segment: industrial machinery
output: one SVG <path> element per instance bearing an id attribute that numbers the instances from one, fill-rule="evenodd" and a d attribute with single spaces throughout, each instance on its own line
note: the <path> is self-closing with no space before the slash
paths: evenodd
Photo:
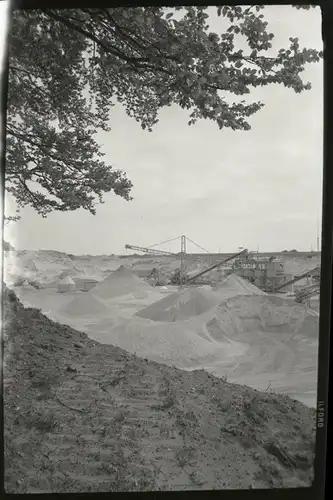
<path id="1" fill-rule="evenodd" d="M 275 291 L 278 291 L 305 278 L 309 277 L 313 277 L 318 280 L 320 276 L 320 268 L 318 265 L 317 267 L 312 269 L 305 272 L 300 275 L 296 276 L 290 280 L 280 285 L 275 288 Z"/>
<path id="2" fill-rule="evenodd" d="M 175 253 L 156 249 L 157 244 L 150 247 L 143 247 L 135 245 L 131 245 L 127 244 L 125 246 L 126 249 L 130 249 L 136 251 L 138 251 L 152 255 L 161 255 L 174 256 L 180 258 L 180 269 L 176 271 L 171 281 L 175 284 L 180 284 L 180 287 L 184 285 L 186 281 L 186 266 L 185 261 L 186 257 L 190 258 L 193 260 L 202 260 L 202 258 L 186 254 L 186 238 L 183 234 L 181 237 L 181 250 L 179 253 Z M 163 242 L 159 244 L 168 243 L 175 240 L 180 238 L 175 238 L 174 239 Z M 188 240 L 190 241 L 195 244 L 192 240 Z"/>
<path id="3" fill-rule="evenodd" d="M 246 279 L 260 288 L 267 292 L 274 292 L 277 286 L 291 279 L 291 275 L 286 277 L 284 269 L 284 264 L 273 256 L 267 257 L 258 255 L 253 252 L 251 252 L 246 255 L 244 255 L 235 260 L 232 266 L 231 271 L 243 278 Z"/>
<path id="4" fill-rule="evenodd" d="M 177 269 L 174 274 L 171 278 L 171 284 L 199 284 L 198 279 L 210 272 L 222 266 L 228 262 L 244 253 L 245 254 L 247 250 L 245 249 L 240 252 L 233 254 L 222 261 L 217 262 L 193 275 L 189 276 L 184 272 L 183 276 L 181 276 L 181 269 Z M 205 281 L 200 280 L 200 284 L 211 284 L 211 280 Z"/>
<path id="5" fill-rule="evenodd" d="M 130 249 L 135 251 L 139 251 L 145 253 L 153 255 L 164 255 L 179 256 L 179 254 L 174 253 L 160 250 L 153 248 L 148 248 L 134 245 L 130 245 L 126 244 L 125 247 L 126 249 Z"/>
<path id="6" fill-rule="evenodd" d="M 201 257 L 191 255 L 186 253 L 186 241 L 187 239 L 192 243 L 202 250 L 204 250 L 210 257 L 211 254 L 191 240 L 183 235 L 181 237 L 181 250 L 179 253 L 175 253 L 166 251 L 158 250 L 154 248 L 156 245 L 149 247 L 144 247 L 126 244 L 125 248 L 153 255 L 171 255 L 180 258 L 180 269 L 177 269 L 171 279 L 171 283 L 183 286 L 189 282 L 193 283 L 198 278 L 209 272 L 242 255 L 247 255 L 248 251 L 244 249 L 228 257 L 222 261 L 215 263 L 195 274 L 189 277 L 186 272 L 186 259 L 197 260 L 202 261 L 203 257 L 207 256 L 205 254 Z M 174 238 L 173 240 L 169 240 L 161 243 L 167 243 L 180 238 Z"/>
<path id="7" fill-rule="evenodd" d="M 247 250 L 245 249 L 240 252 L 233 254 L 222 261 L 217 262 L 193 275 L 189 276 L 186 273 L 185 266 L 183 269 L 183 273 L 181 268 L 176 270 L 171 279 L 171 284 L 178 285 L 182 285 L 194 283 L 197 279 L 208 273 L 213 270 L 221 266 L 243 254 L 246 254 Z"/>
<path id="8" fill-rule="evenodd" d="M 222 261 L 220 261 L 204 269 L 198 273 L 188 278 L 187 279 L 187 283 L 191 282 L 205 274 L 213 270 L 242 255 L 247 255 L 248 251 L 247 249 L 244 249 L 239 252 L 228 257 Z"/>
<path id="9" fill-rule="evenodd" d="M 217 258 L 188 238 L 183 235 L 181 237 L 175 238 L 158 244 L 159 245 L 181 239 L 181 247 L 178 253 L 156 249 L 156 244 L 149 247 L 143 247 L 135 245 L 125 245 L 126 249 L 142 252 L 150 255 L 163 256 L 173 256 L 180 260 L 180 268 L 176 269 L 170 280 L 172 284 L 183 286 L 187 284 L 199 284 L 207 283 L 211 284 L 212 280 L 220 280 L 219 276 L 213 278 L 208 273 L 218 268 L 226 274 L 234 273 L 243 278 L 253 283 L 258 287 L 267 292 L 283 292 L 299 281 L 305 278 L 311 278 L 312 283 L 308 286 L 296 292 L 296 300 L 300 302 L 305 301 L 310 297 L 319 293 L 320 267 L 309 270 L 297 276 L 294 276 L 285 274 L 284 263 L 273 256 L 266 256 L 261 255 L 257 252 L 250 252 L 246 249 L 240 247 L 240 251 L 234 254 L 230 255 L 222 261 L 216 262 L 193 274 L 189 275 L 186 268 L 186 262 L 190 260 L 206 261 L 207 266 L 207 257 L 211 261 Z M 187 253 L 186 244 L 186 239 L 205 252 L 207 254 L 193 255 Z M 164 279 L 160 275 L 160 269 L 155 268 L 151 272 L 151 278 L 155 279 L 156 285 L 169 278 L 164 273 Z M 232 265 L 225 265 L 233 260 Z M 314 281 L 318 282 L 313 284 Z"/>
<path id="10" fill-rule="evenodd" d="M 296 301 L 300 303 L 306 302 L 313 296 L 319 295 L 320 291 L 320 285 L 317 281 L 317 283 L 312 284 L 305 287 L 301 289 L 296 291 L 295 296 L 296 294 Z"/>
<path id="11" fill-rule="evenodd" d="M 126 244 L 124 248 L 129 249 L 152 255 L 171 256 L 180 257 L 182 252 L 176 253 L 167 251 L 159 250 L 155 248 L 151 247 L 144 247 L 133 245 Z M 202 258 L 188 254 L 187 253 L 187 257 L 193 259 L 191 260 L 195 260 L 202 261 Z M 186 253 L 186 248 L 185 246 L 185 251 L 182 253 Z"/>

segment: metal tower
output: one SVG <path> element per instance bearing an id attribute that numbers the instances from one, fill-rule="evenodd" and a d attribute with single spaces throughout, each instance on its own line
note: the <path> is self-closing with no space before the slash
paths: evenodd
<path id="1" fill-rule="evenodd" d="M 181 252 L 180 257 L 181 261 L 180 276 L 180 286 L 183 287 L 186 283 L 186 261 L 185 263 L 186 255 L 186 239 L 185 235 L 181 235 Z"/>
<path id="2" fill-rule="evenodd" d="M 319 217 L 318 215 L 317 222 L 317 252 L 319 252 Z"/>

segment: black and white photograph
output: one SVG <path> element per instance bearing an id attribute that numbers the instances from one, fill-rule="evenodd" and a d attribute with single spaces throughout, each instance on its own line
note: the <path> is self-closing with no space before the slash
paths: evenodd
<path id="1" fill-rule="evenodd" d="M 322 232 L 323 168 L 323 50 L 321 9 L 317 6 L 267 5 L 145 6 L 61 8 L 12 9 L 9 1 L 0 2 L 2 64 L 8 64 L 3 243 L 3 330 L 4 478 L 6 494 L 234 490 L 308 488 L 314 481 L 316 435 Z"/>

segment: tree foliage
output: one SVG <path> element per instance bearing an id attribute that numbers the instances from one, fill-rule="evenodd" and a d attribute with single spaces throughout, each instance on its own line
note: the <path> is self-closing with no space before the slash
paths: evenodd
<path id="1" fill-rule="evenodd" d="M 131 183 L 122 171 L 116 170 L 106 163 L 95 137 L 98 129 L 112 133 L 109 124 L 115 102 L 121 103 L 129 116 L 137 120 L 143 129 L 152 131 L 161 108 L 175 103 L 188 111 L 190 126 L 200 119 L 212 119 L 220 129 L 249 130 L 251 116 L 262 108 L 263 103 L 237 98 L 234 103 L 230 97 L 248 95 L 253 87 L 281 84 L 298 92 L 310 89 L 311 85 L 300 78 L 306 63 L 319 62 L 321 54 L 313 49 L 300 48 L 298 38 L 291 38 L 289 47 L 280 49 L 274 56 L 268 56 L 274 36 L 268 29 L 263 6 L 226 6 L 216 8 L 219 16 L 227 21 L 228 27 L 221 35 L 210 31 L 207 7 L 176 7 L 172 13 L 158 7 L 96 9 L 15 11 L 13 17 L 10 50 L 7 132 L 6 186 L 8 191 L 16 200 L 19 207 L 30 205 L 44 217 L 52 210 L 68 211 L 83 208 L 95 214 L 96 201 L 102 202 L 104 193 L 113 192 L 127 200 L 131 199 Z M 247 50 L 237 50 L 237 37 L 246 41 Z"/>

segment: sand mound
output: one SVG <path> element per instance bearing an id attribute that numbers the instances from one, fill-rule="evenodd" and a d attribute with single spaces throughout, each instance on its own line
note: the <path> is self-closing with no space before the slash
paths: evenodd
<path id="1" fill-rule="evenodd" d="M 73 300 L 63 308 L 61 312 L 74 316 L 83 316 L 101 314 L 106 313 L 108 310 L 107 306 L 100 300 L 92 294 L 83 294 Z"/>
<path id="2" fill-rule="evenodd" d="M 89 337 L 105 344 L 112 344 L 138 356 L 184 369 L 194 369 L 199 366 L 204 366 L 213 362 L 222 361 L 243 352 L 235 349 L 230 343 L 224 342 L 219 343 L 208 341 L 197 333 L 196 329 L 200 330 L 201 325 L 195 325 L 186 321 L 182 321 L 159 323 L 134 316 L 129 319 L 112 320 L 106 319 L 101 329 L 101 321 L 96 328 L 94 324 L 84 326 L 85 330 Z"/>
<path id="3" fill-rule="evenodd" d="M 234 274 L 231 274 L 218 285 L 213 291 L 223 300 L 239 295 L 257 295 L 263 296 L 267 295 L 267 294 L 247 280 L 240 277 Z"/>
<path id="4" fill-rule="evenodd" d="M 207 322 L 207 328 L 211 335 L 216 340 L 226 340 L 226 338 L 231 338 L 235 340 L 245 340 L 248 335 L 264 332 L 268 334 L 290 333 L 307 337 L 317 338 L 319 329 L 319 316 L 317 312 L 300 304 L 290 304 L 290 302 L 282 298 L 266 295 L 265 297 L 253 296 L 246 296 L 234 297 L 220 304 L 216 310 L 215 316 Z"/>
<path id="5" fill-rule="evenodd" d="M 24 280 L 22 284 L 19 286 L 25 291 L 36 291 L 36 288 L 30 284 L 28 280 Z"/>
<path id="6" fill-rule="evenodd" d="M 212 308 L 218 303 L 218 298 L 215 293 L 204 290 L 194 289 L 187 289 L 171 294 L 157 302 L 138 312 L 137 316 L 155 321 L 159 321 L 172 322 L 187 319 L 191 317 L 200 315 Z"/>
<path id="7" fill-rule="evenodd" d="M 152 288 L 150 285 L 139 278 L 131 271 L 123 266 L 121 266 L 96 286 L 95 285 L 93 294 L 97 297 L 104 299 L 109 299 L 120 296 L 129 294 L 135 292 L 151 290 Z"/>

